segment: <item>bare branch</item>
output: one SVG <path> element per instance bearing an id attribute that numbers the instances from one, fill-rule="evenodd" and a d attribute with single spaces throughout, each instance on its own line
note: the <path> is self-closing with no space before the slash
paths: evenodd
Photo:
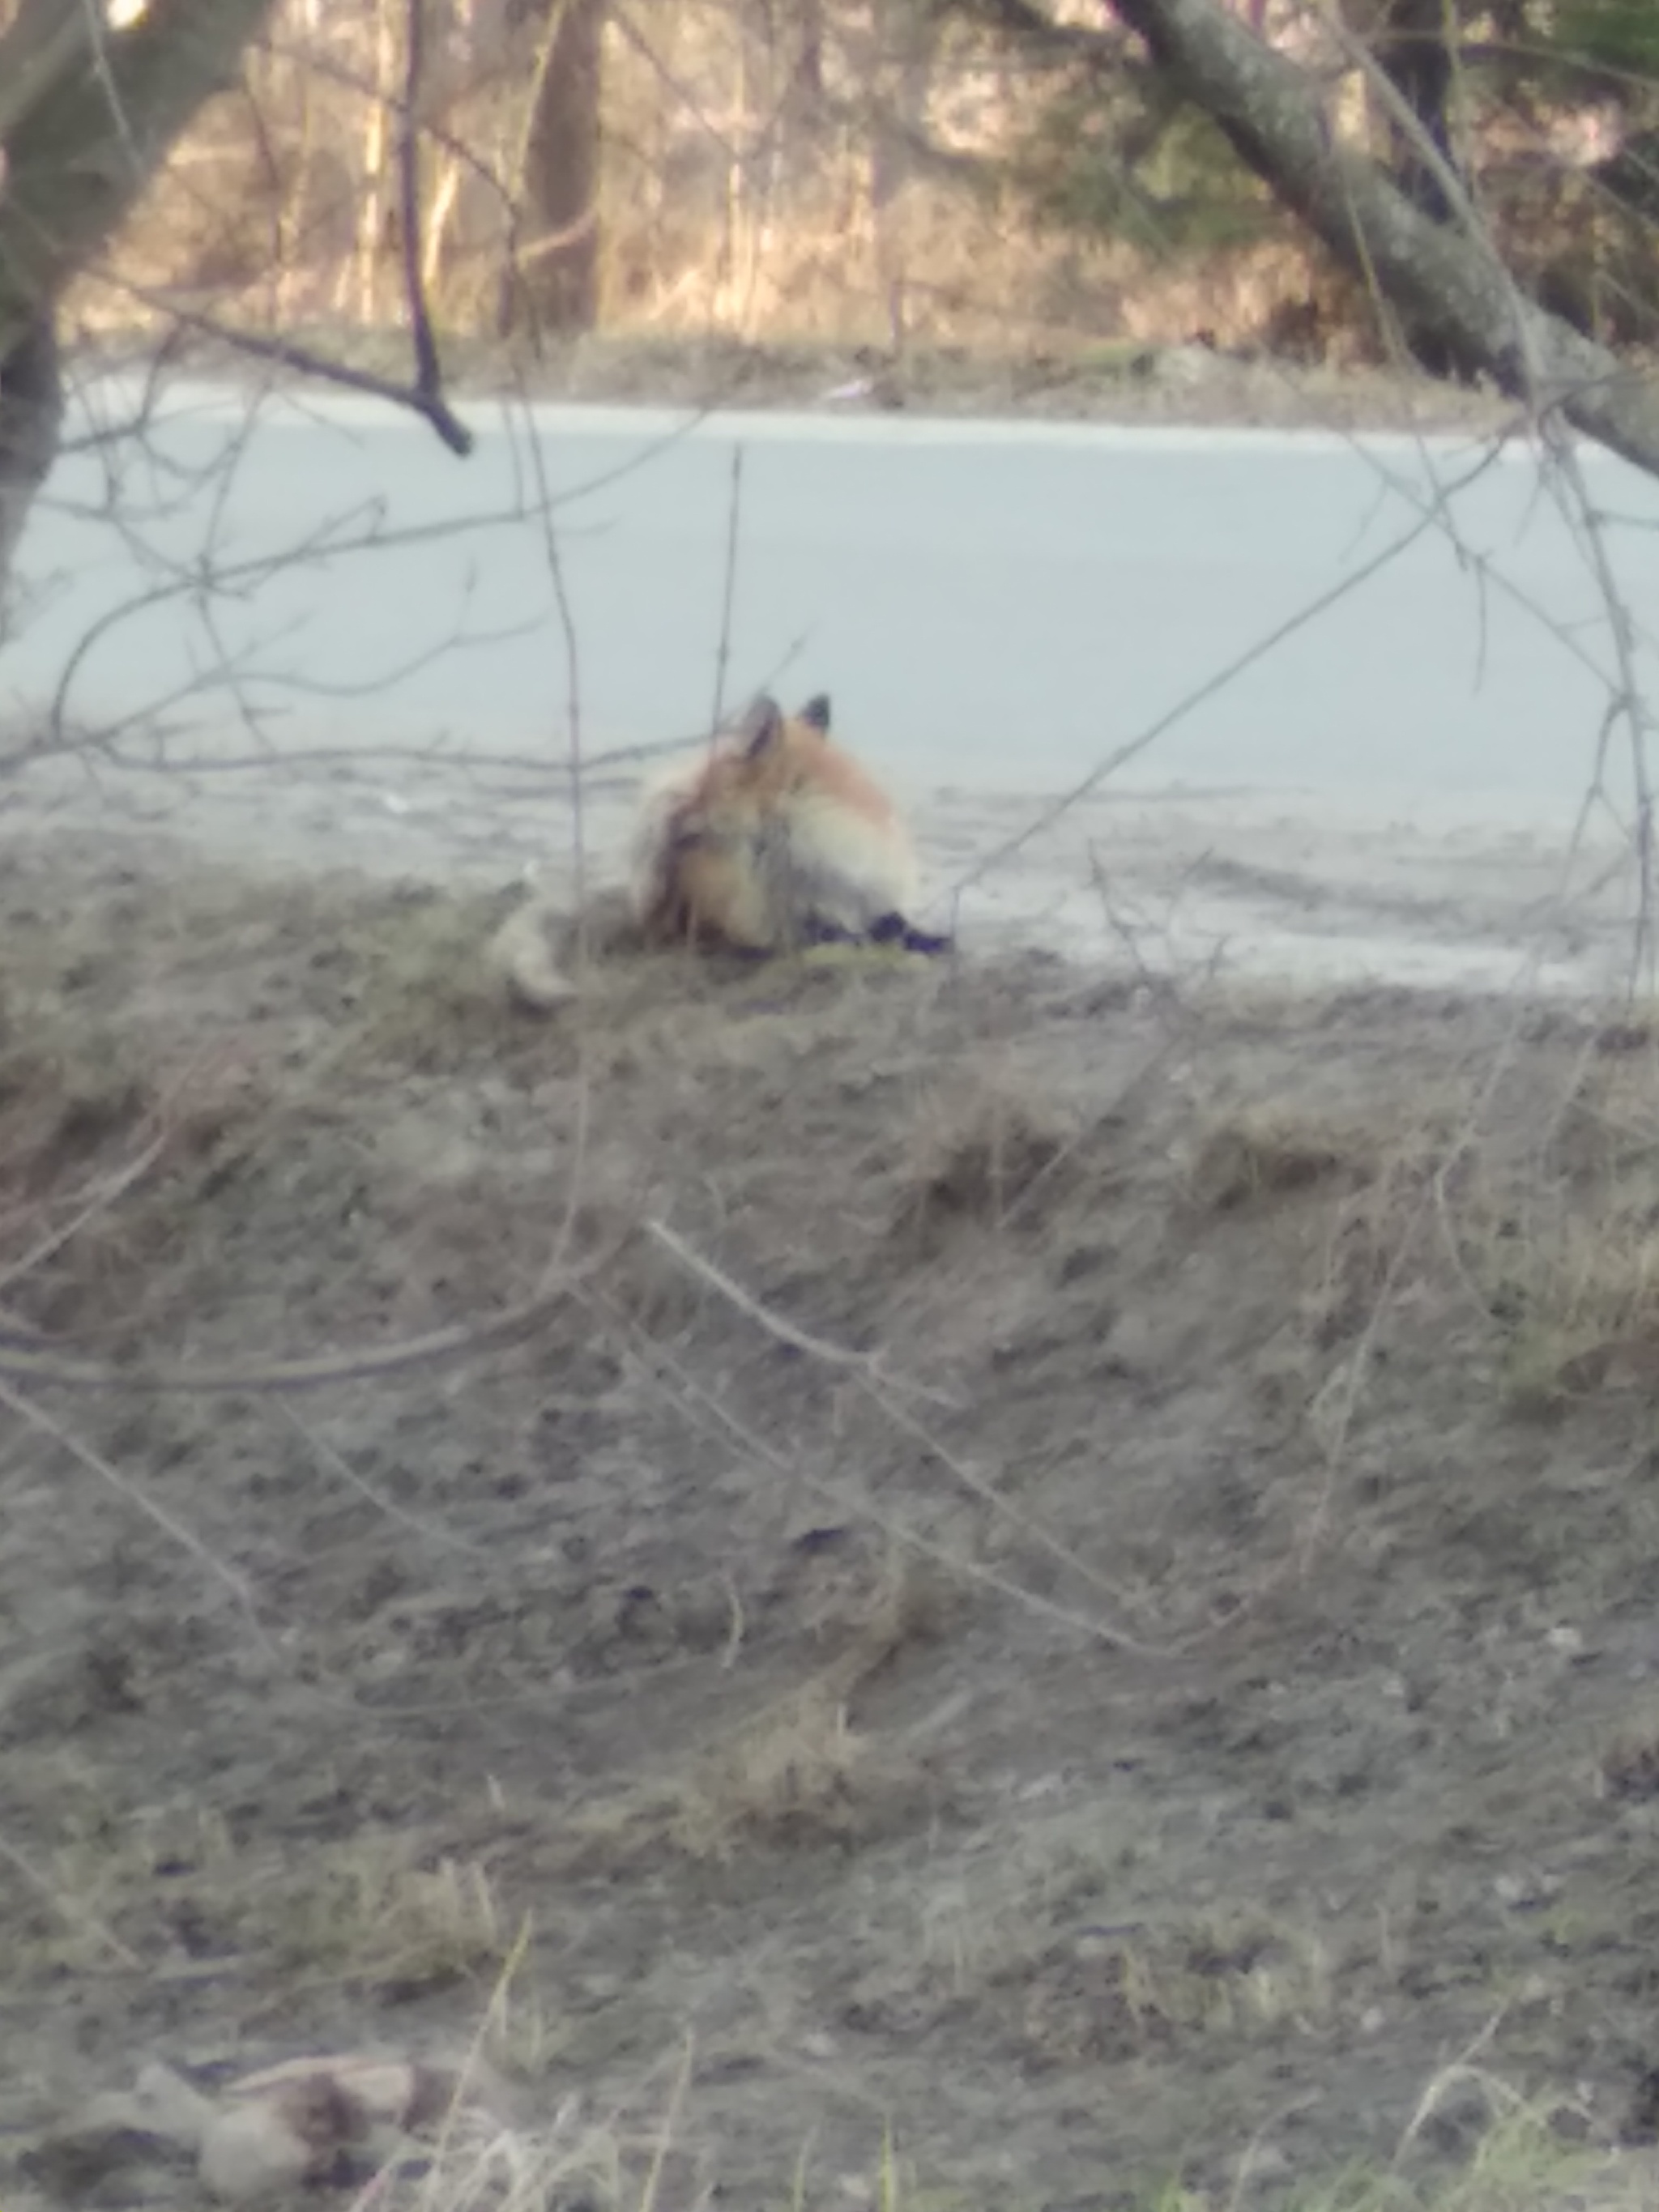
<path id="1" fill-rule="evenodd" d="M 213 340 L 249 357 L 285 368 L 310 380 L 358 392 L 410 410 L 428 421 L 447 447 L 464 459 L 474 449 L 474 435 L 451 410 L 443 390 L 423 296 L 419 293 L 418 242 L 412 277 L 416 286 L 419 324 L 427 324 L 427 346 L 431 349 L 432 367 L 428 376 L 418 334 L 416 338 L 416 376 L 413 385 L 380 375 L 294 341 L 270 337 L 227 325 L 214 317 L 165 300 L 139 283 L 125 282 L 120 288 L 135 300 L 166 313 L 177 331 L 186 331 Z"/>

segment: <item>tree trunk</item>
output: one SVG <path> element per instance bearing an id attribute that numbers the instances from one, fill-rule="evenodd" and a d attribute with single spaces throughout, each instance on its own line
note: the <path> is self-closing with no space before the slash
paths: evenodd
<path id="1" fill-rule="evenodd" d="M 271 11 L 275 0 L 154 0 L 138 21 L 119 32 L 106 27 L 101 8 L 54 0 L 26 0 L 0 41 L 0 595 L 33 500 L 55 456 L 62 406 L 53 324 L 56 302 L 68 283 L 95 257 L 137 202 L 174 143 L 209 96 L 234 82 L 244 51 Z"/>
<path id="2" fill-rule="evenodd" d="M 1447 38 L 1447 0 L 1385 0 L 1375 47 L 1376 60 L 1446 169 L 1456 173 L 1449 129 L 1449 103 L 1453 78 L 1453 57 Z M 1448 222 L 1454 213 L 1438 169 L 1426 156 L 1422 140 L 1390 118 L 1388 129 L 1395 176 L 1410 203 L 1434 222 Z M 1443 339 L 1434 330 L 1418 328 L 1406 333 L 1423 367 L 1432 375 L 1447 380 L 1458 373 L 1458 364 Z"/>
<path id="3" fill-rule="evenodd" d="M 532 94 L 524 149 L 521 215 L 523 240 L 501 300 L 498 320 L 503 336 L 527 318 L 539 329 L 561 335 L 591 329 L 598 316 L 599 260 L 597 196 L 599 179 L 602 39 L 608 0 L 554 0 Z"/>
<path id="4" fill-rule="evenodd" d="M 64 409 L 64 397 L 53 316 L 48 312 L 27 329 L 0 362 L 0 644 L 7 635 L 8 586 L 15 553 L 36 493 L 50 472 L 58 449 Z"/>
<path id="5" fill-rule="evenodd" d="M 1449 131 L 1449 102 L 1453 76 L 1453 58 L 1446 38 L 1446 0 L 1387 0 L 1375 44 L 1376 58 L 1447 167 L 1455 170 Z M 1397 179 L 1413 204 L 1435 221 L 1447 221 L 1453 212 L 1438 174 L 1408 134 L 1390 123 Z"/>
<path id="6" fill-rule="evenodd" d="M 928 9 L 918 0 L 876 0 L 872 10 L 876 52 L 872 80 L 877 96 L 870 141 L 871 197 L 877 276 L 887 314 L 890 346 L 896 361 L 905 354 L 908 322 L 907 293 L 909 273 L 902 211 L 903 195 L 915 167 L 914 147 L 925 131 L 938 27 Z"/>
<path id="7" fill-rule="evenodd" d="M 794 87 L 800 107 L 815 125 L 821 120 L 825 92 L 824 58 L 824 26 L 822 0 L 800 0 L 799 56 L 794 73 Z"/>
<path id="8" fill-rule="evenodd" d="M 1462 218 L 1440 224 L 1425 216 L 1374 162 L 1336 140 L 1316 82 L 1300 65 L 1266 46 L 1220 0 L 1110 0 L 1115 14 L 1145 40 L 1153 61 L 1223 131 L 1242 158 L 1362 282 L 1373 282 L 1409 328 L 1432 331 L 1463 369 L 1486 371 L 1502 389 L 1536 409 L 1558 409 L 1569 422 L 1649 472 L 1659 477 L 1659 383 L 1528 300 L 1488 237 Z M 1025 14 L 1024 0 L 998 0 L 1001 16 Z"/>

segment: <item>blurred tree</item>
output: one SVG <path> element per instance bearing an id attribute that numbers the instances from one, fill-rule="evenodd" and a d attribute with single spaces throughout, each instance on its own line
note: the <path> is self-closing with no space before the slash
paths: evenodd
<path id="1" fill-rule="evenodd" d="M 1455 67 L 1454 49 L 1458 30 L 1450 0 L 1383 0 L 1370 44 L 1384 75 L 1400 95 L 1419 129 L 1412 133 L 1393 122 L 1390 131 L 1393 170 L 1413 204 L 1436 221 L 1449 219 L 1453 209 L 1442 179 L 1444 171 L 1456 172 L 1449 117 Z"/>
<path id="2" fill-rule="evenodd" d="M 1540 293 L 1527 243 L 1514 224 L 1488 219 L 1478 173 L 1472 187 L 1462 171 L 1450 106 L 1455 95 L 1480 96 L 1539 127 L 1540 104 L 1581 109 L 1600 95 L 1617 108 L 1619 147 L 1589 171 L 1598 198 L 1638 212 L 1644 269 L 1653 263 L 1650 193 L 1659 182 L 1651 130 L 1659 94 L 1659 8 L 1645 0 L 1497 0 L 1476 12 L 1448 0 L 1389 0 L 1349 18 L 1350 46 L 1334 76 L 1328 54 L 1276 44 L 1230 0 L 1102 0 L 1098 23 L 1060 20 L 1038 0 L 937 0 L 946 9 L 990 26 L 1036 62 L 1070 64 L 1102 103 L 1119 99 L 1138 68 L 1168 100 L 1206 117 L 1240 163 L 1325 245 L 1432 366 L 1466 375 L 1483 374 L 1539 412 L 1553 412 L 1659 475 L 1659 382 L 1588 333 L 1584 319 Z M 1334 118 L 1334 79 L 1359 63 L 1395 94 L 1389 152 L 1374 156 Z M 1572 165 L 1540 144 L 1540 167 L 1557 185 L 1555 218 L 1571 214 L 1573 196 L 1558 188 Z M 1121 173 L 1123 136 L 1109 130 L 1086 154 Z M 1297 27 L 1317 33 L 1324 19 L 1312 11 Z"/>
<path id="3" fill-rule="evenodd" d="M 272 0 L 152 0 L 148 8 L 104 14 L 94 4 L 65 5 L 64 0 L 22 0 L 0 33 L 0 587 L 3 589 L 28 509 L 56 453 L 63 405 L 55 337 L 56 304 L 70 279 L 96 254 L 140 198 L 173 145 L 208 97 L 235 77 L 242 52 L 271 11 Z"/>
<path id="4" fill-rule="evenodd" d="M 539 0 L 540 23 L 535 70 L 522 145 L 516 197 L 521 236 L 499 295 L 496 325 L 501 336 L 526 323 L 538 331 L 565 335 L 590 329 L 598 317 L 600 237 L 597 202 L 600 172 L 603 42 L 609 0 Z"/>

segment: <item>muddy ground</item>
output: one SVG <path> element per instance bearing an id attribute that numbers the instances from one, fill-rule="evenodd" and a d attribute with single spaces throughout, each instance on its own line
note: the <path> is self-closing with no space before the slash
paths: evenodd
<path id="1" fill-rule="evenodd" d="M 300 2051 L 453 2047 L 479 2029 L 533 2116 L 575 2094 L 614 2129 L 623 2179 L 687 2071 L 661 2203 L 1133 2207 L 1179 2185 L 1217 2204 L 1278 2203 L 1395 2153 L 1436 2069 L 1461 2053 L 1594 2142 L 1644 2142 L 1656 2125 L 1658 1737 L 1659 1034 L 1644 1021 L 1371 988 L 1318 996 L 1138 982 L 1034 954 L 741 969 L 665 959 L 607 965 L 576 1010 L 539 1023 L 496 1004 L 475 963 L 500 897 L 333 878 L 258 880 L 185 855 L 40 834 L 7 848 L 0 899 L 0 2202 L 193 2203 L 187 2177 L 53 2157 L 56 2122 L 158 2056 L 204 2080 Z M 1466 2083 L 1419 2130 L 1401 2172 L 1426 2180 L 1468 2154 L 1486 2107 Z M 449 1330 L 428 1355 L 380 1369 L 409 1340 Z M 224 1388 L 155 1388 L 179 1368 Z"/>

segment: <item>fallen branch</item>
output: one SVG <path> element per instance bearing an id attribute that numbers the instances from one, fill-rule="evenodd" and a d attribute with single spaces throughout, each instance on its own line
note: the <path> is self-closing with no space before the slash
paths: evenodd
<path id="1" fill-rule="evenodd" d="M 168 1367 L 85 1360 L 31 1350 L 0 1340 L 0 1376 L 78 1389 L 211 1394 L 295 1392 L 319 1389 L 338 1382 L 369 1378 L 495 1348 L 529 1333 L 552 1313 L 575 1286 L 575 1275 L 485 1322 L 456 1324 L 386 1345 L 268 1363 Z"/>
<path id="2" fill-rule="evenodd" d="M 1372 283 L 1411 327 L 1431 332 L 1465 369 L 1484 372 L 1539 420 L 1553 414 L 1650 474 L 1659 476 L 1659 383 L 1528 299 L 1488 237 L 1422 214 L 1374 161 L 1337 139 L 1316 82 L 1304 68 L 1268 46 L 1218 0 L 1110 0 L 1117 18 L 1143 38 L 1154 61 L 1222 131 L 1243 160 L 1350 270 Z"/>

